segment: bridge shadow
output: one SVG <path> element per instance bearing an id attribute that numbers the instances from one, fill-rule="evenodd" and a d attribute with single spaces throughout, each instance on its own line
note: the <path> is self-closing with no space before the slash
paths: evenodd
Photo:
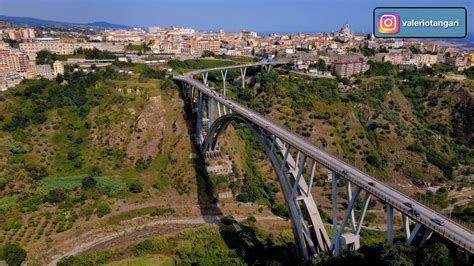
<path id="1" fill-rule="evenodd" d="M 216 217 L 221 217 L 223 214 L 217 204 L 217 199 L 214 195 L 213 187 L 208 173 L 206 167 L 206 162 L 200 150 L 199 145 L 196 141 L 195 137 L 196 131 L 196 123 L 197 115 L 193 113 L 189 102 L 182 97 L 185 103 L 185 109 L 184 116 L 189 137 L 192 149 L 193 156 L 192 163 L 196 174 L 197 192 L 197 197 L 199 209 L 202 217 L 206 223 L 215 223 L 220 220 Z"/>

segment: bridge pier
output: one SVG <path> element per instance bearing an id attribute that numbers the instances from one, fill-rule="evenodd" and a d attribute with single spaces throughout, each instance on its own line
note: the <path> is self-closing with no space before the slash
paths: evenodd
<path id="1" fill-rule="evenodd" d="M 409 241 L 408 240 L 410 237 L 410 233 L 409 220 L 407 215 L 402 213 L 402 219 L 403 229 L 405 237 L 405 241 Z"/>
<path id="2" fill-rule="evenodd" d="M 271 65 L 263 65 L 263 67 L 266 72 L 270 72 L 271 68 Z"/>
<path id="3" fill-rule="evenodd" d="M 226 71 L 221 70 L 221 74 L 223 81 L 223 94 L 225 97 L 226 93 L 226 82 L 227 70 L 224 70 Z"/>
<path id="4" fill-rule="evenodd" d="M 206 85 L 208 85 L 207 81 L 208 77 L 208 72 L 204 72 L 206 73 L 202 73 L 203 84 L 204 83 Z"/>
<path id="5" fill-rule="evenodd" d="M 245 81 L 246 69 L 248 68 L 240 68 L 241 75 L 242 81 L 242 88 L 245 88 Z"/>
<path id="6" fill-rule="evenodd" d="M 387 240 L 391 245 L 393 242 L 393 207 L 387 204 L 386 203 L 387 217 Z"/>
<path id="7" fill-rule="evenodd" d="M 337 189 L 338 177 L 336 173 L 335 172 L 331 172 L 332 178 L 332 200 L 331 204 L 332 204 L 332 234 L 333 251 L 336 255 L 340 254 L 340 242 L 338 241 L 337 230 L 337 222 L 338 218 L 337 216 L 338 212 L 337 203 Z"/>

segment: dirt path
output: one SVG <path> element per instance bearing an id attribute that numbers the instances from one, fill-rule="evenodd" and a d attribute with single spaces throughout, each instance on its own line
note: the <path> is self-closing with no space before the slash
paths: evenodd
<path id="1" fill-rule="evenodd" d="M 71 250 L 65 253 L 54 255 L 51 261 L 48 265 L 53 266 L 61 259 L 68 256 L 84 254 L 85 253 L 93 250 L 98 247 L 110 247 L 115 241 L 126 237 L 129 241 L 129 235 L 141 232 L 141 236 L 146 236 L 164 234 L 173 231 L 165 226 L 172 225 L 173 230 L 185 228 L 190 225 L 209 224 L 214 224 L 219 222 L 222 216 L 218 215 L 207 215 L 199 217 L 194 217 L 179 219 L 172 219 L 152 221 L 142 225 L 130 228 L 127 228 L 119 232 L 113 233 L 81 244 L 76 246 Z M 254 216 L 259 221 L 283 221 L 284 219 L 274 216 Z M 234 218 L 238 221 L 242 221 L 248 218 L 243 216 L 239 216 Z M 156 229 L 152 228 L 158 226 L 164 226 L 164 228 Z M 123 244 L 123 240 L 118 242 Z M 77 238 L 80 239 L 82 235 Z M 150 233 L 148 229 L 152 231 Z"/>

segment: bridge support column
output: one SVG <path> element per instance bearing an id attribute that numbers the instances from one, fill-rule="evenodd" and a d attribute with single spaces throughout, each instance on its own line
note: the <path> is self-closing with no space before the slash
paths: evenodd
<path id="1" fill-rule="evenodd" d="M 334 247 L 333 250 L 337 256 L 340 252 L 340 244 L 337 234 L 338 236 L 337 229 L 337 221 L 338 219 L 337 214 L 338 210 L 337 205 L 337 190 L 338 176 L 335 172 L 331 172 L 332 178 L 332 230 L 332 234 L 333 234 L 332 238 L 332 242 Z"/>
<path id="2" fill-rule="evenodd" d="M 242 81 L 242 88 L 245 88 L 245 81 L 246 69 L 248 68 L 240 68 L 241 75 Z"/>
<path id="3" fill-rule="evenodd" d="M 195 97 L 195 89 L 193 85 L 190 89 L 190 106 L 193 113 L 195 112 L 194 108 L 196 107 L 194 105 L 196 104 L 194 103 Z"/>
<path id="4" fill-rule="evenodd" d="M 348 204 L 351 201 L 352 197 L 352 188 L 351 184 L 347 179 L 346 182 L 346 191 Z M 351 210 L 350 217 L 350 224 L 353 232 L 355 232 L 356 228 L 355 218 L 354 214 L 354 210 Z"/>
<path id="5" fill-rule="evenodd" d="M 407 241 L 408 244 L 412 244 L 416 238 L 421 227 L 421 224 L 417 223 L 414 228 L 412 232 L 411 230 L 410 236 Z"/>
<path id="6" fill-rule="evenodd" d="M 277 166 L 278 171 L 286 176 L 280 183 L 283 191 L 288 191 L 289 195 L 285 195 L 289 209 L 294 209 L 291 215 L 295 217 L 297 221 L 301 221 L 302 225 L 295 228 L 295 238 L 303 241 L 298 241 L 299 253 L 303 259 L 306 253 L 309 258 L 320 252 L 328 252 L 331 244 L 317 207 L 311 193 L 311 188 L 307 183 L 303 175 L 306 162 L 308 158 L 306 154 L 297 151 L 302 159 L 297 161 L 292 157 L 289 144 L 284 143 L 276 137 L 274 142 L 272 136 L 267 134 L 268 151 L 273 154 L 279 154 L 283 158 Z M 316 163 L 311 160 L 310 179 L 314 178 L 315 167 Z M 273 153 L 271 146 L 273 142 L 276 144 Z M 302 233 L 302 238 L 297 236 Z M 290 177 L 294 182 L 290 183 Z"/>
<path id="7" fill-rule="evenodd" d="M 208 112 L 209 126 L 211 126 L 214 120 L 213 111 L 213 109 L 214 101 L 212 97 L 208 96 L 207 99 L 208 97 Z"/>
<path id="8" fill-rule="evenodd" d="M 410 228 L 408 216 L 406 214 L 402 213 L 402 217 L 403 229 L 405 237 L 405 239 L 407 242 L 410 237 Z"/>
<path id="9" fill-rule="evenodd" d="M 227 70 L 223 71 L 221 69 L 221 74 L 223 81 L 223 94 L 225 97 L 226 93 L 226 82 Z"/>
<path id="10" fill-rule="evenodd" d="M 270 72 L 271 68 L 271 65 L 263 65 L 263 67 L 266 72 Z"/>
<path id="11" fill-rule="evenodd" d="M 219 117 L 223 116 L 222 115 L 221 109 L 221 105 L 220 102 L 217 102 L 218 116 Z"/>
<path id="12" fill-rule="evenodd" d="M 391 245 L 393 242 L 393 207 L 387 204 L 386 203 L 387 217 L 387 240 Z"/>
<path id="13" fill-rule="evenodd" d="M 208 77 L 208 72 L 204 72 L 206 73 L 202 73 L 203 83 L 206 85 L 208 85 L 207 81 Z"/>
<path id="14" fill-rule="evenodd" d="M 337 232 L 334 239 L 333 240 L 333 246 L 332 250 L 337 254 L 335 255 L 339 255 L 341 251 L 340 247 L 341 241 L 341 237 L 346 226 L 348 220 L 354 207 L 356 201 L 358 197 L 361 190 L 361 188 L 357 186 L 354 192 L 353 198 L 350 201 L 347 208 L 340 226 L 337 230 Z M 337 229 L 337 225 L 336 223 L 336 227 Z M 335 247 L 338 246 L 337 248 Z"/>
<path id="15" fill-rule="evenodd" d="M 421 241 L 420 243 L 420 247 L 422 247 L 431 236 L 433 232 L 432 231 L 431 229 L 426 227 L 426 228 Z"/>
<path id="16" fill-rule="evenodd" d="M 357 225 L 356 230 L 354 233 L 357 235 L 359 235 L 362 227 L 366 212 L 367 212 L 368 206 L 370 202 L 371 195 L 370 193 L 366 191 L 364 200 L 363 202 L 361 211 L 358 224 Z"/>
<path id="17" fill-rule="evenodd" d="M 202 109 L 203 101 L 203 95 L 201 91 L 198 91 L 198 97 L 197 95 L 198 101 L 197 114 L 197 118 L 196 135 L 196 139 L 198 144 L 201 145 L 202 141 L 203 141 L 202 136 L 202 123 L 203 115 L 202 117 L 203 107 Z"/>

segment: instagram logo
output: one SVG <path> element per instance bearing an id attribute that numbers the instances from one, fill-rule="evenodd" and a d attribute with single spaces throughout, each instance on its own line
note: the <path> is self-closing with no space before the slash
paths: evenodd
<path id="1" fill-rule="evenodd" d="M 381 13 L 378 18 L 378 32 L 385 34 L 391 34 L 398 33 L 399 29 L 399 13 L 395 12 L 389 12 L 385 13 Z"/>

